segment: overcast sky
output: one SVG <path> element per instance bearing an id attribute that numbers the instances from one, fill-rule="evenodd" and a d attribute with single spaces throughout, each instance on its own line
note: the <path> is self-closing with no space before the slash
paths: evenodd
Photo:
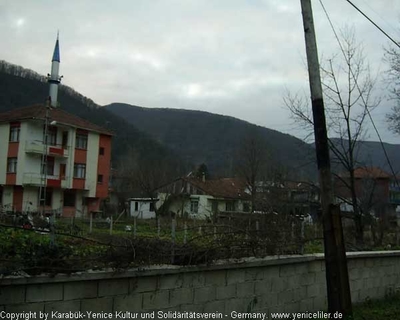
<path id="1" fill-rule="evenodd" d="M 50 62 L 58 28 L 60 32 L 61 73 L 64 77 L 63 82 L 102 106 L 117 101 L 147 107 L 162 107 L 201 110 L 232 116 L 263 126 L 301 137 L 305 134 L 295 126 L 283 104 L 284 90 L 308 92 L 308 76 L 306 70 L 304 38 L 299 0 L 70 0 L 0 0 L 0 27 L 2 31 L 0 58 L 44 74 L 50 72 Z M 383 62 L 384 46 L 389 46 L 389 41 L 345 0 L 322 0 L 336 28 L 341 29 L 347 24 L 355 27 L 357 38 L 362 43 L 373 71 L 383 75 L 388 66 Z M 353 0 L 361 9 L 397 40 L 400 41 L 400 0 Z M 320 57 L 331 57 L 339 48 L 319 2 L 312 0 Z M 383 98 L 381 105 L 372 113 L 385 142 L 400 143 L 400 137 L 389 133 L 384 118 L 393 103 L 387 99 L 386 84 L 378 82 L 377 91 Z M 376 134 L 369 129 L 368 140 L 377 140 Z"/>

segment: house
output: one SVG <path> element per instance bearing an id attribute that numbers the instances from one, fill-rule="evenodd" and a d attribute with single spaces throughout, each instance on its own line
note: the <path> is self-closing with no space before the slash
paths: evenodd
<path id="1" fill-rule="evenodd" d="M 51 74 L 48 79 L 50 90 L 48 101 L 45 105 L 39 104 L 15 109 L 0 114 L 0 200 L 3 211 L 56 213 L 65 216 L 81 216 L 93 211 L 99 210 L 101 200 L 108 197 L 108 184 L 110 172 L 111 146 L 112 133 L 105 129 L 64 111 L 58 107 L 57 96 L 58 85 L 61 79 L 58 74 L 60 58 L 58 38 L 53 55 Z"/>
<path id="2" fill-rule="evenodd" d="M 151 219 L 156 217 L 155 209 L 155 205 L 158 200 L 159 199 L 147 198 L 130 198 L 129 200 L 128 198 L 129 206 L 129 212 L 131 217 L 136 217 L 142 219 Z"/>
<path id="3" fill-rule="evenodd" d="M 317 186 L 309 182 L 299 181 L 284 180 L 280 181 L 258 181 L 256 184 L 256 207 L 258 207 L 260 211 L 270 213 L 290 214 L 294 216 L 309 217 L 309 219 L 316 220 L 318 212 L 320 208 L 319 190 Z"/>
<path id="4" fill-rule="evenodd" d="M 397 205 L 400 204 L 399 190 L 396 186 L 395 180 L 393 176 L 378 167 L 359 167 L 354 170 L 354 179 L 356 196 L 360 207 L 363 211 L 367 211 L 378 217 L 384 214 L 391 216 L 395 214 Z M 349 187 L 350 183 L 350 175 L 347 171 L 338 175 L 334 180 L 334 188 L 335 196 L 340 199 L 342 212 L 354 212 L 351 203 L 351 192 Z"/>
<path id="5" fill-rule="evenodd" d="M 243 180 L 234 178 L 227 178 L 208 180 L 191 177 L 182 177 L 162 187 L 158 191 L 158 201 L 156 205 L 158 212 L 166 214 L 172 214 L 176 216 L 190 217 L 200 219 L 213 218 L 218 212 L 250 212 L 250 195 L 245 192 L 246 186 Z"/>

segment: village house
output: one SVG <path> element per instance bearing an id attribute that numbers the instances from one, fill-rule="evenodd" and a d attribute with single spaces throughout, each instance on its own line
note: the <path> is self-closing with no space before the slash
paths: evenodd
<path id="1" fill-rule="evenodd" d="M 380 217 L 381 215 L 392 216 L 396 215 L 396 208 L 399 203 L 400 205 L 400 189 L 397 184 L 395 177 L 377 167 L 359 167 L 354 170 L 354 179 L 356 195 L 359 204 L 363 211 L 367 211 L 377 217 Z M 351 205 L 350 177 L 349 173 L 345 172 L 338 175 L 334 181 L 334 189 L 335 195 L 341 203 L 341 211 L 350 213 L 354 211 Z"/>
<path id="2" fill-rule="evenodd" d="M 219 212 L 250 212 L 250 195 L 245 192 L 246 186 L 244 182 L 240 179 L 232 178 L 227 178 L 208 180 L 191 177 L 182 177 L 159 189 L 158 196 L 158 201 L 156 205 L 159 212 L 165 214 L 171 214 L 181 217 L 188 217 L 202 219 L 213 219 Z"/>

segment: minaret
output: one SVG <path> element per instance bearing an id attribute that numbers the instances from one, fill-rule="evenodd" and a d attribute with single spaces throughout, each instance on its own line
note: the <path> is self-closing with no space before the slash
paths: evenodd
<path id="1" fill-rule="evenodd" d="M 59 49 L 59 36 L 57 33 L 57 38 L 54 50 L 52 59 L 51 74 L 48 74 L 48 82 L 50 86 L 49 93 L 52 108 L 53 107 L 57 107 L 58 86 L 61 80 L 61 78 L 59 75 L 60 56 Z"/>

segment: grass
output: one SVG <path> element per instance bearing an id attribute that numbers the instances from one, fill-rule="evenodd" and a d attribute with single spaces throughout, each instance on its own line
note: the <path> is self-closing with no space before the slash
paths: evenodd
<path id="1" fill-rule="evenodd" d="M 354 320 L 400 320 L 400 293 L 389 296 L 386 299 L 377 301 L 372 301 L 370 300 L 360 304 L 354 306 L 353 311 Z"/>

